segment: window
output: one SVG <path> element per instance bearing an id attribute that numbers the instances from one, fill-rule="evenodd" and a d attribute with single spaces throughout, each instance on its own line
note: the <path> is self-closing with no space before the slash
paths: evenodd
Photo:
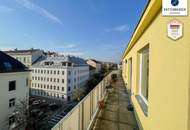
<path id="1" fill-rule="evenodd" d="M 62 83 L 64 83 L 64 79 L 62 79 Z"/>
<path id="2" fill-rule="evenodd" d="M 57 86 L 57 90 L 59 90 L 59 86 Z"/>
<path id="3" fill-rule="evenodd" d="M 54 71 L 54 74 L 56 74 L 56 71 Z"/>
<path id="4" fill-rule="evenodd" d="M 140 52 L 140 95 L 142 99 L 143 99 L 146 104 L 148 104 L 148 96 L 149 80 L 149 50 L 147 47 L 141 51 Z"/>
<path id="5" fill-rule="evenodd" d="M 57 79 L 58 84 L 59 83 L 59 79 Z"/>
<path id="6" fill-rule="evenodd" d="M 28 86 L 29 85 L 28 78 L 26 78 L 26 86 Z M 34 77 L 33 76 L 33 78 L 34 78 Z"/>
<path id="7" fill-rule="evenodd" d="M 62 75 L 64 75 L 64 71 L 62 71 Z"/>
<path id="8" fill-rule="evenodd" d="M 68 66 L 71 66 L 71 63 L 68 63 Z"/>
<path id="9" fill-rule="evenodd" d="M 6 70 L 8 71 L 12 70 L 12 66 L 9 62 L 5 62 L 3 63 Z"/>
<path id="10" fill-rule="evenodd" d="M 68 87 L 68 91 L 70 91 L 70 87 Z"/>
<path id="11" fill-rule="evenodd" d="M 68 79 L 68 83 L 72 82 L 70 81 L 72 80 Z"/>
<path id="12" fill-rule="evenodd" d="M 24 56 L 23 61 L 25 64 L 26 62 L 26 58 Z"/>
<path id="13" fill-rule="evenodd" d="M 59 71 L 57 71 L 58 76 L 59 75 Z"/>
<path id="14" fill-rule="evenodd" d="M 133 93 L 132 86 L 132 58 L 131 58 L 127 61 L 129 61 L 128 66 L 128 83 L 130 90 L 131 95 Z"/>
<path id="15" fill-rule="evenodd" d="M 54 90 L 56 90 L 56 86 L 54 86 Z"/>
<path id="16" fill-rule="evenodd" d="M 13 115 L 14 116 L 10 116 L 9 119 L 9 125 L 13 125 L 11 124 L 15 123 L 15 116 Z"/>
<path id="17" fill-rule="evenodd" d="M 9 108 L 13 107 L 14 105 L 15 107 L 15 98 L 11 98 L 13 99 L 9 99 Z"/>
<path id="18" fill-rule="evenodd" d="M 68 71 L 68 74 L 71 75 L 71 71 Z"/>
<path id="19" fill-rule="evenodd" d="M 62 87 L 62 91 L 64 91 L 64 87 Z"/>
<path id="20" fill-rule="evenodd" d="M 16 81 L 9 81 L 9 91 L 17 90 L 16 89 Z"/>
<path id="21" fill-rule="evenodd" d="M 62 62 L 62 66 L 66 66 L 66 63 L 64 62 Z"/>

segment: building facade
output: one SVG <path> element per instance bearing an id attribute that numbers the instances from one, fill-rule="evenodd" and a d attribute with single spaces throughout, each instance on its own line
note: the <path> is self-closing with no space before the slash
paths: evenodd
<path id="1" fill-rule="evenodd" d="M 35 63 L 38 59 L 44 56 L 43 51 L 38 49 L 32 49 L 24 50 L 20 50 L 14 49 L 16 50 L 4 51 L 4 52 L 9 55 L 13 57 L 18 60 L 26 66 L 28 67 L 32 67 L 30 66 Z"/>
<path id="2" fill-rule="evenodd" d="M 44 60 L 40 62 L 38 62 L 31 67 L 32 71 L 31 76 L 31 91 L 32 95 L 44 96 L 45 97 L 63 100 L 70 100 L 76 98 L 80 92 L 84 87 L 86 83 L 89 78 L 89 68 L 88 66 L 83 59 L 75 57 L 67 56 L 59 56 L 55 57 L 49 57 Z"/>
<path id="3" fill-rule="evenodd" d="M 162 17 L 162 0 L 151 0 L 148 5 L 122 57 L 122 73 L 124 81 L 128 90 L 129 90 L 132 104 L 133 104 L 140 130 L 190 130 L 190 61 L 190 16 L 178 17 Z M 167 30 L 168 24 L 173 20 L 178 20 L 183 23 L 183 35 L 180 39 L 174 40 L 168 37 Z M 189 9 L 187 14 L 190 14 Z"/>
<path id="4" fill-rule="evenodd" d="M 93 59 L 89 59 L 89 61 L 88 59 L 86 63 L 89 65 L 90 70 L 90 74 L 91 76 L 95 74 L 100 72 L 101 70 L 101 63 L 98 61 Z"/>
<path id="5" fill-rule="evenodd" d="M 3 130 L 7 130 L 16 127 L 15 118 L 15 107 L 18 103 L 19 105 L 19 100 L 29 98 L 29 91 L 28 82 L 29 72 L 23 64 L 11 57 L 0 51 L 0 96 L 0 129 Z"/>

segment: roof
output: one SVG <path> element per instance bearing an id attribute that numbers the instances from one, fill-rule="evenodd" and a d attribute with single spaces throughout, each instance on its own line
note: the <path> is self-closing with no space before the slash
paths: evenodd
<path id="1" fill-rule="evenodd" d="M 82 66 L 87 65 L 85 60 L 81 58 L 73 56 L 57 56 L 53 57 L 47 57 L 43 59 L 42 59 L 38 62 L 32 65 L 34 67 L 40 67 L 44 66 L 44 67 L 48 65 L 45 65 L 46 62 L 53 62 L 53 64 L 52 64 L 47 66 L 55 67 L 62 67 L 62 63 L 65 62 L 69 63 L 73 63 L 74 66 Z"/>
<path id="2" fill-rule="evenodd" d="M 88 59 L 95 62 L 99 64 L 101 64 L 101 62 L 94 59 Z"/>
<path id="3" fill-rule="evenodd" d="M 21 50 L 14 49 L 16 50 L 3 51 L 6 53 L 9 54 L 31 54 L 37 51 L 40 51 L 40 49 L 35 49 L 31 48 L 33 49 Z"/>
<path id="4" fill-rule="evenodd" d="M 19 72 L 28 71 L 28 68 L 20 62 L 17 60 L 8 55 L 1 51 L 0 52 L 0 73 L 13 72 Z"/>
<path id="5" fill-rule="evenodd" d="M 162 1 L 160 0 L 150 0 L 147 5 L 146 9 L 144 11 L 144 13 L 143 13 L 141 18 L 132 36 L 132 37 L 129 42 L 127 47 L 124 51 L 122 58 L 123 59 L 127 53 L 128 53 L 138 40 L 143 34 L 146 30 L 156 17 L 160 11 L 162 6 Z"/>

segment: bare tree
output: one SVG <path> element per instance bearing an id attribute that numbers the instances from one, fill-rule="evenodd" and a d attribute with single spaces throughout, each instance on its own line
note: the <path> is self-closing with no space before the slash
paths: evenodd
<path id="1" fill-rule="evenodd" d="M 14 129 L 18 130 L 26 127 L 30 120 L 29 107 L 29 101 L 28 99 L 30 98 L 26 97 L 22 99 L 18 99 L 20 100 L 16 103 L 14 111 L 15 115 L 15 118 L 16 128 Z"/>

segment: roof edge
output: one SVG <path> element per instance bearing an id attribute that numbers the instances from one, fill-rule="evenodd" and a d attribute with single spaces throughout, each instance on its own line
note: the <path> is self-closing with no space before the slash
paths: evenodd
<path id="1" fill-rule="evenodd" d="M 127 47 L 126 48 L 122 56 L 122 59 L 124 59 L 124 57 L 125 57 L 128 52 L 129 54 L 129 52 L 136 43 L 138 40 L 146 30 L 156 17 L 157 15 L 161 10 L 162 5 L 162 1 L 160 0 L 150 0 L 145 10 L 145 11 L 142 16 L 139 23 L 138 23 L 137 27 L 132 36 Z"/>

